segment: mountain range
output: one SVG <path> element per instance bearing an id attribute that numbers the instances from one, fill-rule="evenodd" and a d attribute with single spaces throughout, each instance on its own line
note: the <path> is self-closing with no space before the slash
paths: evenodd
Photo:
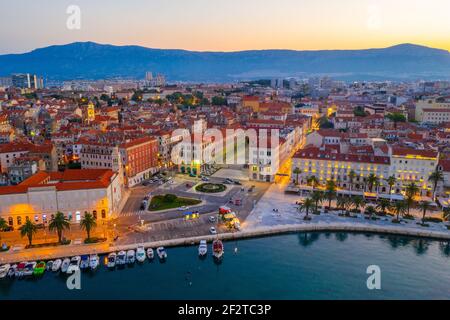
<path id="1" fill-rule="evenodd" d="M 318 75 L 329 75 L 337 79 L 352 81 L 359 80 L 379 80 L 450 79 L 450 55 L 449 51 L 410 44 L 403 44 L 381 49 L 301 51 L 289 50 L 260 50 L 229 52 L 203 52 L 169 49 L 155 49 L 138 46 L 119 46 L 89 42 L 77 42 L 68 44 L 44 47 L 26 53 L 0 55 L 0 75 L 5 76 L 14 73 L 34 73 L 52 80 L 95 79 L 126 78 L 143 79 L 146 71 L 164 74 L 169 81 L 220 82 L 269 78 L 302 77 Z"/>

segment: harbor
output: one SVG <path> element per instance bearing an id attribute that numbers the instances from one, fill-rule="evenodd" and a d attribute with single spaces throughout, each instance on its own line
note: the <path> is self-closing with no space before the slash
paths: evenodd
<path id="1" fill-rule="evenodd" d="M 212 242 L 207 242 L 207 254 L 201 255 L 199 246 L 165 247 L 166 258 L 161 260 L 155 247 L 153 260 L 147 256 L 143 262 L 137 262 L 137 246 L 135 253 L 136 260 L 132 263 L 126 262 L 129 250 L 125 250 L 125 263 L 118 266 L 119 252 L 111 251 L 116 253 L 115 266 L 108 266 L 109 254 L 99 254 L 98 266 L 94 270 L 87 268 L 81 270 L 81 290 L 68 290 L 66 286 L 67 273 L 48 271 L 39 276 L 30 275 L 19 278 L 5 278 L 0 281 L 0 298 L 5 299 L 23 298 L 42 299 L 76 299 L 80 298 L 115 299 L 224 299 L 233 297 L 237 299 L 327 299 L 331 298 L 356 299 L 379 299 L 388 298 L 417 299 L 448 298 L 449 275 L 446 271 L 450 257 L 450 249 L 448 242 L 414 237 L 382 234 L 338 232 L 291 232 L 287 234 L 241 240 L 231 238 L 223 242 L 224 254 L 220 263 L 214 259 Z M 375 262 L 382 268 L 382 291 L 369 291 L 366 287 L 366 268 Z M 68 262 L 81 267 L 83 257 Z M 347 259 L 349 252 L 358 258 L 358 262 Z M 433 285 L 433 292 L 428 292 L 426 284 Z"/>

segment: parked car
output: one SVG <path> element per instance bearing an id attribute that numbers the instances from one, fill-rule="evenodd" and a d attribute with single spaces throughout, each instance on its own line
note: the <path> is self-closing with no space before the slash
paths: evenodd
<path id="1" fill-rule="evenodd" d="M 215 227 L 211 227 L 209 231 L 210 231 L 211 234 L 217 234 L 217 229 L 216 231 Z"/>
<path id="2" fill-rule="evenodd" d="M 207 219 L 211 222 L 214 223 L 216 221 L 216 217 L 215 216 L 211 216 Z"/>
<path id="3" fill-rule="evenodd" d="M 236 180 L 235 179 L 234 184 L 238 185 L 242 185 L 242 183 L 240 181 Z"/>
<path id="4" fill-rule="evenodd" d="M 201 180 L 205 182 L 209 181 L 209 178 L 203 176 L 202 178 L 201 176 Z"/>

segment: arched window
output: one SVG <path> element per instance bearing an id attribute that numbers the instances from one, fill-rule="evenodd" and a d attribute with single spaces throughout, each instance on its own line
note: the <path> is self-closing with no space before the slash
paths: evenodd
<path id="1" fill-rule="evenodd" d="M 93 214 L 94 219 L 97 219 L 97 211 L 95 210 L 94 209 Z"/>
<path id="2" fill-rule="evenodd" d="M 22 218 L 23 217 L 19 216 L 17 218 L 17 223 L 18 225 L 22 225 Z"/>
<path id="3" fill-rule="evenodd" d="M 106 217 L 106 210 L 104 209 L 102 209 L 101 213 L 102 219 L 105 219 Z"/>
<path id="4" fill-rule="evenodd" d="M 14 222 L 13 221 L 13 217 L 8 217 L 8 222 L 9 226 L 13 226 Z"/>

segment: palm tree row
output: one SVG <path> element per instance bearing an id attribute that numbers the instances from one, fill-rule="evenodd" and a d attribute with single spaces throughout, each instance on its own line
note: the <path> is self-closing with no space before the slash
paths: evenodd
<path id="1" fill-rule="evenodd" d="M 49 224 L 49 231 L 56 231 L 58 236 L 58 242 L 61 243 L 63 242 L 63 232 L 70 229 L 70 220 L 66 218 L 62 212 L 57 212 L 55 216 L 51 220 Z M 34 223 L 28 219 L 25 223 L 20 229 L 20 233 L 22 237 L 26 236 L 29 242 L 29 246 L 31 246 L 34 235 L 38 232 L 38 225 Z M 90 239 L 90 235 L 92 230 L 96 228 L 97 225 L 96 220 L 91 213 L 85 213 L 84 217 L 81 219 L 80 224 L 81 229 L 85 230 L 87 234 L 87 239 Z M 1 227 L 2 223 L 0 219 L 0 230 L 2 229 Z"/>

